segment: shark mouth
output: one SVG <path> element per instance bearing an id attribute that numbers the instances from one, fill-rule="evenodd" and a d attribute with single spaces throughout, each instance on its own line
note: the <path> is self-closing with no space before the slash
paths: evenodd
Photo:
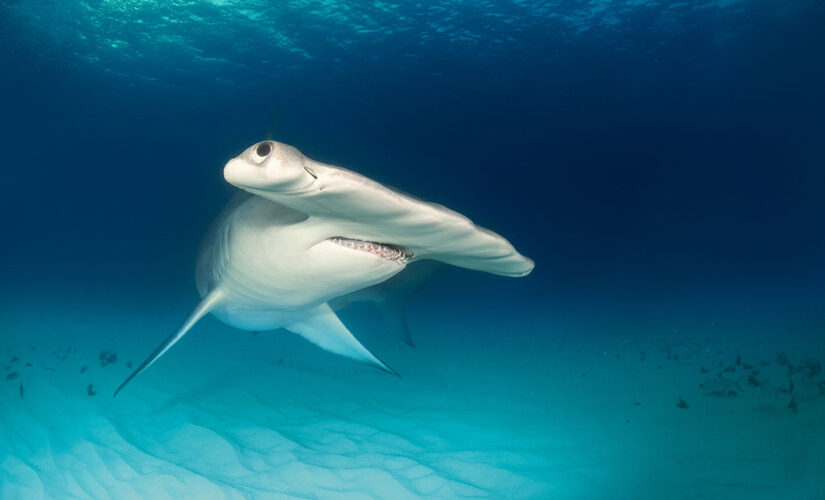
<path id="1" fill-rule="evenodd" d="M 404 265 L 414 255 L 412 251 L 403 247 L 394 245 L 341 237 L 330 237 L 329 241 L 354 250 L 364 251 L 387 260 L 393 261 Z"/>

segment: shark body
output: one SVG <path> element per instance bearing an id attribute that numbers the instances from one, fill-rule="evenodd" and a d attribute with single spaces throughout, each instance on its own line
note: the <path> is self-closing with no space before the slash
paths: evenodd
<path id="1" fill-rule="evenodd" d="M 532 271 L 534 262 L 518 253 L 505 238 L 473 224 L 469 219 L 442 206 L 419 200 L 394 190 L 349 170 L 312 160 L 290 145 L 267 140 L 250 147 L 224 167 L 224 179 L 241 189 L 206 231 L 196 263 L 196 283 L 201 300 L 181 327 L 169 337 L 115 390 L 115 397 L 127 383 L 161 357 L 205 315 L 211 313 L 228 325 L 252 331 L 286 328 L 326 350 L 398 374 L 359 343 L 329 306 L 397 276 L 411 263 L 425 259 L 506 276 L 524 276 Z"/>

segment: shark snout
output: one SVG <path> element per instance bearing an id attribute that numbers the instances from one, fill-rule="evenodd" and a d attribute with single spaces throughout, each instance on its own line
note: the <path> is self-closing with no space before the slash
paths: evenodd
<path id="1" fill-rule="evenodd" d="M 226 164 L 223 171 L 225 180 L 229 183 L 237 187 L 243 188 L 248 187 L 263 187 L 271 184 L 272 181 L 265 163 L 260 163 L 252 162 L 240 157 L 231 160 Z"/>
<path id="2" fill-rule="evenodd" d="M 227 182 L 242 189 L 264 190 L 269 192 L 278 193 L 292 192 L 304 189 L 316 180 L 316 176 L 304 167 L 301 161 L 286 161 L 274 153 L 262 161 L 250 160 L 246 154 L 230 160 L 224 167 L 224 177 Z"/>
<path id="3" fill-rule="evenodd" d="M 244 176 L 243 173 L 253 167 L 252 166 L 243 161 L 236 158 L 229 161 L 225 166 L 223 172 L 225 180 L 229 183 L 238 186 L 241 180 Z"/>

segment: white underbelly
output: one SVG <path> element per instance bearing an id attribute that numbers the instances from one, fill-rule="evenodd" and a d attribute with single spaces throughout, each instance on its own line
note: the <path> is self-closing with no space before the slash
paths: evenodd
<path id="1" fill-rule="evenodd" d="M 284 327 L 300 319 L 301 315 L 307 309 L 295 310 L 281 310 L 274 308 L 253 308 L 232 306 L 228 306 L 217 309 L 211 312 L 221 321 L 231 326 L 242 330 L 257 331 L 262 331 L 271 330 Z"/>
<path id="2" fill-rule="evenodd" d="M 219 288 L 222 298 L 212 313 L 230 326 L 248 330 L 262 330 L 282 327 L 301 318 L 301 313 L 333 299 L 387 280 L 404 269 L 408 256 L 404 251 L 388 246 L 350 239 L 339 233 L 341 222 L 283 216 L 280 220 L 270 212 L 276 209 L 271 202 L 251 199 L 225 219 L 223 230 L 208 242 L 215 246 L 206 249 L 201 274 L 212 278 L 200 279 L 201 283 L 213 282 L 208 286 L 198 286 L 202 294 Z M 283 219 L 283 224 L 273 223 Z"/>

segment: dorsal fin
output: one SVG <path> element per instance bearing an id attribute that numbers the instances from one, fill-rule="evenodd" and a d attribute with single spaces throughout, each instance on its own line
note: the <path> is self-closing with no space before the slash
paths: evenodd
<path id="1" fill-rule="evenodd" d="M 275 136 L 275 132 L 281 115 L 283 111 L 283 105 L 284 104 L 280 103 L 276 105 L 269 123 L 268 126 L 266 137 L 267 140 L 274 140 Z"/>

